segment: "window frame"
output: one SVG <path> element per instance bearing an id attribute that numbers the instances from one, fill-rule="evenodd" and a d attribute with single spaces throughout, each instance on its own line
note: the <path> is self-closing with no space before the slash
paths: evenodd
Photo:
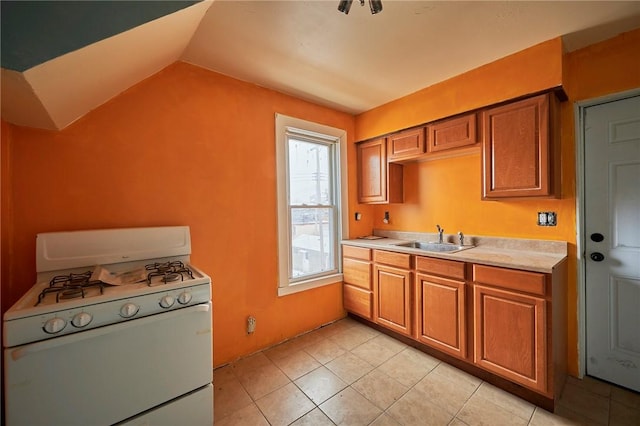
<path id="1" fill-rule="evenodd" d="M 348 235 L 347 148 L 347 136 L 346 131 L 328 126 L 276 113 L 275 121 L 277 203 L 278 267 L 278 295 L 283 296 L 318 287 L 342 282 L 341 248 L 340 243 L 344 236 Z M 334 269 L 330 272 L 313 275 L 302 279 L 294 279 L 288 275 L 291 268 L 291 208 L 288 197 L 288 139 L 290 135 L 299 137 L 304 140 L 319 139 L 324 142 L 335 144 L 333 166 L 335 170 L 334 175 L 335 207 L 337 211 L 335 217 L 337 222 L 335 236 L 336 264 Z"/>

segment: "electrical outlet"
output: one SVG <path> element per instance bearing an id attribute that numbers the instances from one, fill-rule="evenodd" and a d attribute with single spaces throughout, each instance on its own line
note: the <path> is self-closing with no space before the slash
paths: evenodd
<path id="1" fill-rule="evenodd" d="M 255 332 L 256 322 L 256 318 L 252 316 L 249 316 L 247 319 L 247 334 L 251 334 Z"/>
<path id="2" fill-rule="evenodd" d="M 537 217 L 537 225 L 540 226 L 556 226 L 557 224 L 557 216 L 556 212 L 538 212 Z"/>

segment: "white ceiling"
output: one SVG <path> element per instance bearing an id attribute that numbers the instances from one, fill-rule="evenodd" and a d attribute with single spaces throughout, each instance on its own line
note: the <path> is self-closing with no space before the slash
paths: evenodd
<path id="1" fill-rule="evenodd" d="M 60 129 L 139 81 L 178 59 L 343 111 L 357 114 L 552 38 L 563 36 L 566 48 L 571 51 L 640 26 L 640 2 L 578 1 L 567 2 L 551 1 L 446 2 L 382 0 L 384 10 L 372 16 L 366 3 L 364 8 L 355 0 L 348 16 L 337 11 L 338 0 L 304 1 L 238 1 L 217 0 L 203 2 L 39 65 L 22 73 L 2 69 L 2 118 L 20 125 Z M 99 60 L 104 54 L 110 61 Z"/>

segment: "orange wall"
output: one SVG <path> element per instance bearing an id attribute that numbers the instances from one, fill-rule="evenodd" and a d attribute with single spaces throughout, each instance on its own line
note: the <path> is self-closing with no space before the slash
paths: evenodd
<path id="1" fill-rule="evenodd" d="M 277 297 L 275 142 L 275 112 L 345 129 L 352 138 L 354 117 L 236 80 L 184 63 L 176 63 L 133 87 L 62 131 L 46 131 L 3 124 L 2 147 L 8 151 L 11 161 L 12 199 L 2 210 L 3 230 L 10 229 L 14 236 L 2 244 L 14 254 L 2 260 L 16 267 L 12 275 L 3 267 L 2 289 L 5 310 L 35 282 L 35 236 L 37 232 L 115 227 L 190 225 L 192 237 L 192 262 L 212 276 L 214 307 L 214 364 L 219 365 L 344 316 L 340 285 L 333 285 L 284 297 Z M 246 336 L 246 317 L 250 314 L 258 319 L 254 335 Z M 5 221 L 7 214 L 13 213 L 13 221 Z"/>
<path id="2" fill-rule="evenodd" d="M 405 190 L 405 204 L 377 205 L 369 212 L 374 217 L 368 218 L 374 228 L 407 231 L 436 232 L 435 225 L 440 224 L 448 234 L 462 231 L 467 234 L 568 241 L 569 245 L 568 272 L 568 361 L 570 374 L 578 375 L 576 216 L 576 172 L 574 102 L 580 100 L 640 87 L 640 29 L 566 55 L 560 39 L 550 40 L 364 113 L 356 117 L 356 140 L 361 140 L 531 93 L 563 85 L 570 99 L 561 105 L 561 152 L 562 198 L 509 201 L 481 201 L 481 158 L 479 152 L 459 157 L 407 164 L 404 168 Z M 537 227 L 536 222 L 537 211 L 557 211 L 558 227 Z M 391 223 L 383 224 L 384 211 L 390 211 Z"/>
<path id="3" fill-rule="evenodd" d="M 339 285 L 280 298 L 276 297 L 276 243 L 274 133 L 274 116 L 277 112 L 346 129 L 351 142 L 433 120 L 562 84 L 571 98 L 561 106 L 562 200 L 480 202 L 480 154 L 405 165 L 406 202 L 400 205 L 374 206 L 356 203 L 355 147 L 349 144 L 350 237 L 367 234 L 374 228 L 433 232 L 437 222 L 449 232 L 569 241 L 569 372 L 577 374 L 577 320 L 575 224 L 575 148 L 573 102 L 640 86 L 639 60 L 640 29 L 564 56 L 560 39 L 553 39 L 362 114 L 356 118 L 178 62 L 105 104 L 61 132 L 50 132 L 2 124 L 2 277 L 3 311 L 34 282 L 34 237 L 37 232 L 122 226 L 191 225 L 193 240 L 193 261 L 214 278 L 214 364 L 219 365 L 344 315 Z M 558 211 L 559 225 L 550 229 L 535 226 L 535 213 L 541 209 Z M 185 192 L 177 206 L 154 198 L 152 191 Z M 247 337 L 244 332 L 246 315 L 253 314 L 259 319 L 256 334 Z M 391 212 L 391 224 L 381 223 L 384 210 Z M 353 221 L 354 211 L 364 212 L 363 221 Z"/>

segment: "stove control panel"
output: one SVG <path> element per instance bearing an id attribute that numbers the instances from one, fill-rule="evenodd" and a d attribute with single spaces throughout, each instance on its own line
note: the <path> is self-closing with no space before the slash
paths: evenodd
<path id="1" fill-rule="evenodd" d="M 3 322 L 4 330 L 3 335 L 5 347 L 11 347 L 70 334 L 82 332 L 108 325 L 126 321 L 135 321 L 136 319 L 203 303 L 208 303 L 211 299 L 210 281 L 189 286 L 181 284 L 147 287 L 143 287 L 142 294 L 131 294 L 127 295 L 116 293 L 111 295 L 107 292 L 103 295 L 83 299 L 79 299 L 75 302 L 65 302 L 66 308 L 44 313 L 35 308 L 33 315 L 27 315 L 15 320 L 7 320 Z M 74 306 L 69 306 L 73 303 L 78 303 Z"/>

